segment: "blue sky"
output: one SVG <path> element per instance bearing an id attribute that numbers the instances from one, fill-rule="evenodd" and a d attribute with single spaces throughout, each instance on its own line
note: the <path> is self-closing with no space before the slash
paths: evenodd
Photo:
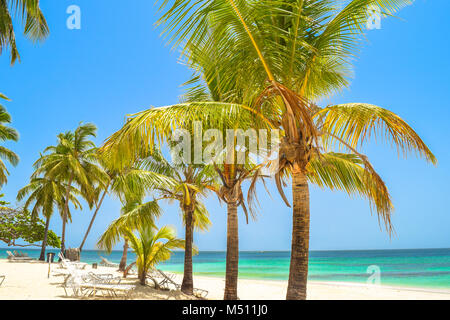
<path id="1" fill-rule="evenodd" d="M 7 53 L 0 56 L 0 90 L 14 100 L 4 104 L 13 117 L 13 126 L 19 130 L 21 137 L 20 142 L 6 144 L 21 156 L 21 163 L 12 169 L 8 184 L 2 188 L 6 199 L 14 203 L 17 191 L 27 183 L 32 172 L 32 164 L 45 147 L 55 143 L 57 133 L 76 128 L 79 122 L 94 122 L 98 127 L 98 144 L 122 126 L 126 114 L 133 113 L 149 107 L 176 103 L 181 91 L 179 85 L 189 78 L 190 72 L 177 61 L 178 54 L 165 45 L 153 25 L 156 17 L 153 1 L 137 0 L 125 3 L 103 0 L 40 1 L 51 29 L 51 35 L 44 44 L 36 46 L 17 35 L 22 62 L 10 67 Z M 450 90 L 448 53 L 450 49 L 448 16 L 450 2 L 446 0 L 417 0 L 414 5 L 402 10 L 398 15 L 401 19 L 382 20 L 382 30 L 373 30 L 367 33 L 368 41 L 355 64 L 355 75 L 351 88 L 333 99 L 332 103 L 353 102 L 368 102 L 388 108 L 403 117 L 419 134 L 439 159 L 439 165 L 435 167 L 413 156 L 406 160 L 398 157 L 392 149 L 381 143 L 367 145 L 364 150 L 389 187 L 396 208 L 393 219 L 397 234 L 392 240 L 379 228 L 376 216 L 371 213 L 367 202 L 358 198 L 349 198 L 346 194 L 311 188 L 311 238 L 310 245 L 312 250 L 342 249 L 378 249 L 450 247 L 448 196 L 450 131 L 448 124 L 450 113 L 448 94 Z M 246 225 L 242 213 L 239 228 L 241 250 L 290 250 L 291 210 L 285 206 L 272 185 L 272 198 L 265 196 L 261 189 L 261 209 L 257 221 Z M 212 197 L 205 202 L 210 211 L 213 225 L 208 233 L 195 234 L 195 242 L 201 250 L 224 250 L 226 246 L 226 209 Z M 93 248 L 100 234 L 119 213 L 121 205 L 117 199 L 108 198 L 102 207 L 87 243 L 87 248 Z M 84 210 L 76 213 L 68 231 L 68 246 L 78 246 L 92 214 L 85 206 Z M 175 225 L 181 237 L 183 233 L 177 205 L 164 205 L 165 213 L 158 223 Z M 80 6 L 82 14 L 81 30 L 66 29 L 67 7 L 73 4 Z M 61 221 L 56 215 L 51 224 L 53 230 L 60 233 Z M 289 199 L 291 195 L 288 187 L 286 193 Z"/>

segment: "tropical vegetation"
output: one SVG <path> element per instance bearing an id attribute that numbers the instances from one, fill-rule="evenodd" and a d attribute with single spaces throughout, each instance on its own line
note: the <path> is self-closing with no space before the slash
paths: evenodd
<path id="1" fill-rule="evenodd" d="M 21 189 L 17 195 L 17 200 L 21 201 L 25 200 L 23 207 L 28 210 L 30 206 L 33 206 L 31 213 L 32 218 L 36 219 L 39 215 L 40 212 L 45 219 L 45 225 L 44 236 L 42 240 L 41 250 L 39 260 L 44 261 L 47 244 L 50 221 L 56 208 L 61 215 L 64 211 L 64 208 L 67 186 L 63 183 L 45 178 L 36 177 L 38 178 L 32 178 L 29 184 Z M 77 198 L 79 192 L 72 186 L 68 194 L 70 203 L 74 205 L 75 209 L 82 208 L 80 203 Z M 68 212 L 69 221 L 71 217 L 70 209 Z"/>
<path id="2" fill-rule="evenodd" d="M 58 135 L 58 144 L 55 146 L 50 146 L 45 149 L 44 155 L 37 160 L 34 165 L 35 171 L 32 178 L 41 176 L 52 181 L 57 181 L 65 184 L 65 192 L 62 219 L 61 251 L 64 255 L 65 249 L 65 244 L 66 226 L 69 216 L 69 204 L 71 197 L 72 186 L 76 185 L 80 193 L 92 209 L 98 198 L 98 185 L 107 185 L 108 177 L 104 170 L 99 166 L 96 154 L 96 147 L 94 143 L 90 138 L 95 137 L 97 128 L 92 124 L 80 124 L 74 132 L 69 131 Z"/>
<path id="3" fill-rule="evenodd" d="M 22 208 L 15 208 L 17 209 L 2 206 L 0 209 L 0 241 L 4 242 L 7 246 L 16 247 L 39 247 L 45 236 L 47 237 L 47 245 L 56 248 L 60 248 L 60 240 L 56 234 L 52 230 L 48 230 L 45 223 L 41 220 L 39 218 L 33 217 L 32 213 Z M 26 245 L 22 243 L 26 241 Z"/>
<path id="4" fill-rule="evenodd" d="M 366 103 L 352 103 L 319 108 L 318 101 L 328 97 L 348 86 L 352 60 L 357 53 L 368 17 L 368 5 L 378 5 L 385 14 L 392 14 L 411 1 L 352 0 L 341 8 L 336 1 L 235 1 L 231 0 L 195 2 L 186 0 L 176 2 L 163 13 L 159 23 L 164 25 L 166 34 L 175 47 L 181 45 L 184 59 L 194 72 L 188 94 L 190 98 L 188 103 L 150 109 L 129 117 L 123 128 L 108 140 L 102 150 L 106 152 L 119 154 L 122 159 L 141 153 L 141 148 L 153 148 L 157 141 L 168 141 L 174 128 L 190 128 L 193 121 L 204 121 L 208 127 L 220 128 L 227 122 L 230 128 L 246 124 L 235 119 L 249 117 L 254 128 L 275 128 L 280 130 L 282 138 L 279 148 L 275 181 L 284 200 L 289 205 L 281 187 L 286 179 L 292 178 L 293 208 L 293 220 L 291 260 L 287 299 L 306 299 L 309 240 L 309 193 L 308 182 L 365 196 L 374 205 L 388 232 L 393 232 L 390 217 L 393 208 L 387 188 L 366 157 L 358 149 L 372 137 L 383 136 L 403 155 L 412 150 L 432 163 L 436 163 L 435 157 L 413 129 L 400 117 L 386 109 Z M 124 160 L 117 159 L 118 166 Z M 202 99 L 195 103 L 194 98 Z"/>
<path id="5" fill-rule="evenodd" d="M 49 33 L 49 29 L 45 18 L 39 6 L 39 0 L 2 0 L 0 3 L 0 54 L 5 50 L 10 49 L 10 60 L 12 65 L 18 60 L 20 60 L 20 55 L 16 43 L 16 38 L 14 28 L 14 18 L 20 21 L 24 24 L 23 29 L 24 36 L 34 42 L 41 41 L 47 37 Z"/>
<path id="6" fill-rule="evenodd" d="M 119 220 L 115 220 L 101 237 L 98 243 L 99 248 L 105 249 L 110 252 L 113 246 L 119 238 L 118 235 L 120 235 L 127 238 L 131 247 L 136 255 L 136 261 L 129 266 L 130 267 L 136 264 L 138 271 L 138 277 L 141 285 L 145 285 L 148 271 L 155 268 L 157 264 L 167 260 L 171 257 L 173 249 L 184 249 L 185 244 L 184 240 L 176 238 L 175 230 L 171 227 L 165 226 L 158 230 L 153 223 L 144 223 L 139 225 L 135 228 L 130 228 L 122 224 Z"/>
<path id="7" fill-rule="evenodd" d="M 140 283 L 145 286 L 148 271 L 170 258 L 173 249 L 184 249 L 184 272 L 182 292 L 193 295 L 193 279 L 194 229 L 206 230 L 211 223 L 203 199 L 210 190 L 227 206 L 227 250 L 224 299 L 238 299 L 238 272 L 239 254 L 238 207 L 242 207 L 247 221 L 257 213 L 257 184 L 271 175 L 285 205 L 292 207 L 292 237 L 287 299 L 306 299 L 309 253 L 310 211 L 309 188 L 311 184 L 360 196 L 368 200 L 389 235 L 394 232 L 391 220 L 393 205 L 388 188 L 363 151 L 367 143 L 377 138 L 393 146 L 399 155 L 407 156 L 414 153 L 435 165 L 437 159 L 419 136 L 401 117 L 386 108 L 363 102 L 323 106 L 322 102 L 349 87 L 355 60 L 363 43 L 371 6 L 378 6 L 385 17 L 393 15 L 411 0 L 220 0 L 179 0 L 174 2 L 162 1 L 158 23 L 172 48 L 181 49 L 181 59 L 192 72 L 192 77 L 184 85 L 186 91 L 178 104 L 153 108 L 129 116 L 124 126 L 108 138 L 99 150 L 93 142 L 97 129 L 93 124 L 81 124 L 74 130 L 59 134 L 56 146 L 49 146 L 35 163 L 30 183 L 19 191 L 17 199 L 25 202 L 22 209 L 0 208 L 0 240 L 12 246 L 20 238 L 30 243 L 41 241 L 41 260 L 48 245 L 66 249 L 66 227 L 71 218 L 71 207 L 80 208 L 82 198 L 94 212 L 79 249 L 81 253 L 107 193 L 118 197 L 122 205 L 121 215 L 110 224 L 96 245 L 109 252 L 123 239 L 124 245 L 120 269 L 125 273 L 136 264 Z M 49 33 L 38 0 L 0 0 L 0 51 L 10 47 L 12 65 L 19 58 L 12 21 L 16 17 L 24 20 L 24 35 L 33 40 L 43 40 Z M 191 135 L 216 129 L 220 136 L 208 136 L 214 149 L 207 161 L 203 154 L 207 149 L 188 142 L 195 152 L 183 158 L 174 151 L 174 133 L 181 128 Z M 177 239 L 173 227 L 156 228 L 156 220 L 162 213 L 159 202 L 165 200 L 178 203 L 185 228 L 185 240 Z M 18 141 L 18 133 L 8 125 L 12 118 L 0 104 L 0 140 Z M 11 150 L 0 146 L 0 185 L 6 184 L 8 172 L 3 159 L 16 166 L 19 157 Z M 237 139 L 238 132 L 252 132 L 263 158 L 256 157 L 248 142 Z M 55 208 L 62 218 L 61 240 L 48 228 Z M 280 140 L 264 146 L 262 131 L 267 137 L 278 132 Z M 137 260 L 127 267 L 128 246 L 135 252 Z M 231 143 L 224 148 L 218 142 L 231 131 Z M 292 201 L 288 200 L 283 190 L 289 181 L 292 189 Z M 165 147 L 175 156 L 170 163 L 163 155 Z M 243 187 L 244 181 L 250 181 L 246 196 Z M 38 218 L 40 214 L 46 219 L 45 223 Z M 0 94 L 0 99 L 9 100 L 5 95 Z"/>
<path id="8" fill-rule="evenodd" d="M 13 141 L 17 142 L 19 139 L 19 135 L 17 131 L 13 128 L 9 126 L 12 120 L 11 116 L 0 103 L 0 141 Z M 0 146 L 0 187 L 7 183 L 7 176 L 10 174 L 4 162 L 6 160 L 15 167 L 18 163 L 19 159 L 18 155 L 9 149 L 3 146 Z M 3 100 L 10 101 L 4 94 L 0 93 L 0 102 L 2 98 Z"/>

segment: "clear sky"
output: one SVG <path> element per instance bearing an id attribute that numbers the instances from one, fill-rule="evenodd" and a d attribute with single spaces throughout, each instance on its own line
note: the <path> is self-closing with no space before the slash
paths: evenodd
<path id="1" fill-rule="evenodd" d="M 75 128 L 79 122 L 94 122 L 98 127 L 98 144 L 122 126 L 126 114 L 133 113 L 149 107 L 176 103 L 181 91 L 179 85 L 189 78 L 190 72 L 177 61 L 178 54 L 170 50 L 159 36 L 160 30 L 153 27 L 156 16 L 152 1 L 144 0 L 124 1 L 96 0 L 49 0 L 40 2 L 51 29 L 51 35 L 44 44 L 36 46 L 17 35 L 22 62 L 10 67 L 7 53 L 0 56 L 0 90 L 14 100 L 4 104 L 13 117 L 13 125 L 21 134 L 20 142 L 6 144 L 21 156 L 20 164 L 11 170 L 9 182 L 3 189 L 6 199 L 14 203 L 17 191 L 27 183 L 32 172 L 32 164 L 47 145 L 55 144 L 58 133 Z M 382 30 L 371 30 L 367 35 L 367 41 L 356 63 L 354 79 L 351 88 L 333 99 L 332 103 L 353 102 L 368 102 L 388 108 L 403 117 L 419 134 L 439 159 L 438 168 L 412 157 L 407 160 L 398 158 L 392 149 L 382 143 L 368 145 L 364 150 L 389 187 L 396 208 L 393 220 L 397 234 L 392 240 L 379 228 L 376 216 L 372 216 L 367 202 L 357 198 L 349 198 L 345 193 L 333 192 L 311 187 L 311 238 L 310 245 L 312 250 L 340 249 L 377 249 L 450 247 L 449 183 L 450 175 L 449 152 L 450 130 L 448 124 L 450 112 L 448 95 L 450 91 L 449 24 L 450 0 L 417 0 L 415 4 L 397 14 L 401 19 L 382 20 Z M 272 198 L 260 193 L 261 209 L 257 221 L 246 225 L 242 213 L 239 227 L 241 250 L 290 250 L 291 210 L 284 205 L 271 182 Z M 213 224 L 209 232 L 195 235 L 195 242 L 201 250 L 226 250 L 226 209 L 211 196 L 207 203 Z M 119 213 L 120 201 L 109 197 L 102 207 L 87 243 L 87 248 L 93 248 L 100 234 Z M 69 225 L 67 242 L 69 246 L 78 246 L 92 214 L 85 205 L 84 211 L 75 212 L 73 223 Z M 173 224 L 183 237 L 178 205 L 164 205 L 165 213 L 159 224 Z M 66 28 L 67 7 L 73 4 L 80 6 L 82 15 L 81 30 L 70 30 Z M 51 224 L 53 230 L 60 234 L 62 220 L 56 215 Z M 286 193 L 289 199 L 291 195 L 288 187 Z"/>

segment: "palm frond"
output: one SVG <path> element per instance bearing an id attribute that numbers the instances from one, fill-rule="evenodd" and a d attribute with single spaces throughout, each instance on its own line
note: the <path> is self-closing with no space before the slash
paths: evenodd
<path id="1" fill-rule="evenodd" d="M 374 105 L 359 103 L 352 103 L 327 107 L 319 111 L 315 116 L 316 121 L 324 134 L 322 138 L 324 145 L 330 147 L 337 144 L 342 147 L 343 143 L 335 138 L 336 137 L 349 144 L 352 148 L 356 148 L 366 142 L 372 137 L 376 138 L 377 136 L 383 138 L 396 148 L 399 154 L 406 156 L 408 152 L 416 152 L 427 160 L 436 165 L 437 161 L 435 157 L 416 132 L 402 119 L 394 113 L 388 110 Z"/>
<path id="2" fill-rule="evenodd" d="M 319 156 L 315 154 L 307 166 L 307 175 L 310 182 L 317 185 L 322 188 L 328 188 L 332 190 L 339 190 L 347 192 L 350 196 L 356 194 L 369 200 L 370 204 L 377 210 L 379 220 L 382 221 L 387 231 L 391 234 L 393 230 L 391 219 L 393 208 L 391 197 L 385 184 L 381 178 L 366 161 L 355 154 L 331 153 L 324 153 Z"/>

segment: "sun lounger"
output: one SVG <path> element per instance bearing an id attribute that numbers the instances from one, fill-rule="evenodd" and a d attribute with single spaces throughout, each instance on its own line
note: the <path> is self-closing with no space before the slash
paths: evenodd
<path id="1" fill-rule="evenodd" d="M 101 260 L 100 264 L 101 266 L 110 267 L 117 267 L 118 269 L 119 265 L 119 264 L 111 262 L 107 259 L 103 257 L 100 256 Z"/>
<path id="2" fill-rule="evenodd" d="M 64 281 L 63 286 L 67 296 L 67 289 L 72 289 L 74 296 L 89 297 L 94 297 L 99 291 L 104 297 L 108 296 L 117 297 L 121 294 L 126 298 L 128 298 L 136 287 L 137 286 L 120 284 L 121 278 L 119 277 L 115 277 L 111 274 L 96 274 L 91 272 L 87 274 L 83 274 L 78 270 L 72 269 L 72 274 Z"/>
<path id="3" fill-rule="evenodd" d="M 157 269 L 150 271 L 150 273 L 146 276 L 150 279 L 160 287 L 169 290 L 170 290 L 172 285 L 175 290 L 181 290 L 181 285 L 175 282 L 174 280 L 175 274 L 167 274 L 162 271 L 158 269 Z M 209 291 L 202 289 L 194 288 L 193 291 L 194 295 L 198 297 L 204 298 L 208 295 Z M 158 281 L 159 278 L 162 278 L 162 280 Z"/>
<path id="4" fill-rule="evenodd" d="M 23 261 L 27 261 L 34 260 L 31 257 L 17 256 L 10 252 L 11 251 L 6 251 L 8 255 L 8 260 L 11 261 L 16 261 L 14 262 Z"/>
<path id="5" fill-rule="evenodd" d="M 79 262 L 74 262 L 67 259 L 61 254 L 63 253 L 59 253 L 58 256 L 60 258 L 61 266 L 66 269 L 68 264 L 72 265 L 76 268 L 81 270 L 86 269 L 84 268 L 88 265 L 87 263 Z"/>
<path id="6" fill-rule="evenodd" d="M 120 283 L 122 279 L 121 277 L 115 277 L 111 274 L 96 274 L 92 272 L 87 273 L 89 274 L 83 276 L 83 280 L 87 282 L 99 283 L 106 284 L 120 284 Z"/>
<path id="7" fill-rule="evenodd" d="M 0 277 L 0 287 L 2 285 L 6 277 L 2 275 Z"/>
<path id="8" fill-rule="evenodd" d="M 79 285 L 82 291 L 89 291 L 89 294 L 86 296 L 95 296 L 99 291 L 103 297 L 111 296 L 114 297 L 119 297 L 120 294 L 124 295 L 125 298 L 129 298 L 132 292 L 137 286 L 132 285 L 120 284 L 98 283 L 83 283 Z"/>

